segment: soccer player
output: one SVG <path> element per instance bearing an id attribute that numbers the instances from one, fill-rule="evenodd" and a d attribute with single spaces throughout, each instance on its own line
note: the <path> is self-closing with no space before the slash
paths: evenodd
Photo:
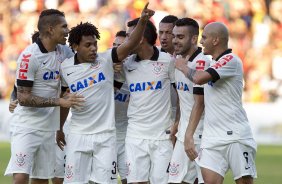
<path id="1" fill-rule="evenodd" d="M 171 54 L 169 55 L 173 55 L 174 51 L 173 43 L 172 42 L 173 36 L 172 31 L 175 24 L 175 23 L 178 19 L 176 16 L 172 15 L 167 15 L 160 21 L 159 26 L 159 39 L 161 46 L 159 49 L 161 52 L 165 52 Z M 171 128 L 170 133 L 170 137 L 174 145 L 176 141 L 176 137 L 175 135 L 177 132 L 178 125 L 179 119 L 179 108 L 178 111 L 179 105 L 177 93 L 173 86 L 171 86 L 171 104 L 172 106 L 171 119 L 174 124 Z"/>
<path id="2" fill-rule="evenodd" d="M 126 42 L 103 53 L 97 53 L 97 41 L 100 37 L 97 29 L 93 24 L 87 23 L 82 23 L 71 29 L 69 37 L 69 41 L 70 45 L 76 52 L 75 56 L 64 61 L 61 66 L 63 86 L 69 87 L 71 93 L 77 93 L 85 96 L 86 102 L 82 108 L 78 109 L 71 108 L 72 115 L 69 126 L 69 135 L 67 136 L 66 157 L 66 163 L 64 183 L 87 183 L 90 181 L 97 183 L 117 183 L 117 179 L 116 174 L 117 170 L 116 153 L 116 138 L 114 112 L 114 93 L 113 78 L 114 74 L 113 67 L 113 62 L 119 62 L 126 58 L 131 52 L 137 43 L 141 41 L 145 26 L 148 20 L 155 12 L 147 8 L 148 3 L 144 8 L 140 19 L 136 28 Z"/>
<path id="3" fill-rule="evenodd" d="M 195 162 L 191 161 L 185 153 L 184 144 L 185 132 L 189 123 L 193 121 L 197 124 L 199 124 L 194 135 L 196 151 L 200 149 L 200 144 L 203 128 L 204 94 L 204 90 L 203 86 L 197 85 L 192 82 L 180 71 L 176 68 L 175 72 L 176 88 L 178 93 L 180 106 L 180 120 L 178 128 L 177 141 L 175 146 L 170 164 L 169 181 L 171 183 L 188 183 L 192 184 L 198 177 L 199 183 L 203 183 L 200 168 L 196 169 Z M 188 18 L 182 18 L 177 20 L 173 29 L 173 41 L 175 54 L 185 58 L 188 60 L 188 66 L 196 70 L 202 70 L 207 69 L 210 63 L 210 59 L 202 53 L 202 49 L 197 46 L 199 31 L 199 25 L 194 19 Z"/>
<path id="4" fill-rule="evenodd" d="M 40 35 L 36 42 L 28 46 L 19 56 L 16 76 L 17 98 L 19 102 L 18 110 L 14 112 L 12 120 L 10 124 L 13 128 L 11 138 L 11 159 L 4 175 L 13 175 L 13 183 L 28 183 L 30 177 L 32 183 L 48 183 L 48 178 L 53 178 L 54 172 L 55 156 L 54 133 L 57 128 L 56 122 L 60 122 L 55 117 L 57 112 L 55 106 L 69 107 L 74 106 L 79 106 L 84 102 L 82 96 L 74 94 L 68 94 L 61 98 L 58 97 L 59 93 L 59 68 L 60 64 L 64 59 L 72 56 L 72 51 L 65 45 L 67 36 L 69 32 L 65 18 L 64 13 L 53 9 L 41 11 L 38 22 L 38 28 Z"/>
<path id="5" fill-rule="evenodd" d="M 159 26 L 159 39 L 161 46 L 160 50 L 163 52 L 166 52 L 172 55 L 173 55 L 174 51 L 174 47 L 172 42 L 173 36 L 172 31 L 174 27 L 175 23 L 178 19 L 176 16 L 172 15 L 167 15 L 160 21 Z"/>
<path id="6" fill-rule="evenodd" d="M 130 95 L 127 84 L 124 82 L 120 82 L 116 81 L 116 78 L 119 79 L 118 75 L 119 77 L 121 70 L 117 69 L 118 70 L 115 74 L 114 87 L 115 85 L 115 113 L 116 129 L 117 159 L 117 166 L 118 172 L 120 176 L 122 184 L 127 184 L 126 175 L 127 167 L 126 169 L 125 150 L 125 141 L 126 133 L 128 122 L 127 112 L 129 99 Z M 113 47 L 117 47 L 123 43 L 126 37 L 126 32 L 124 31 L 120 31 L 116 33 L 116 36 L 113 43 Z"/>
<path id="7" fill-rule="evenodd" d="M 154 46 L 157 38 L 156 28 L 152 22 L 148 21 L 142 40 L 137 46 L 132 55 L 124 60 L 124 69 L 126 81 L 129 87 L 130 97 L 128 111 L 128 125 L 125 143 L 126 156 L 128 171 L 126 180 L 130 183 L 147 183 L 149 180 L 151 184 L 160 184 L 167 183 L 168 179 L 167 169 L 171 156 L 173 147 L 166 130 L 171 126 L 170 114 L 171 110 L 170 84 L 174 82 L 174 67 L 173 58 L 168 54 L 160 51 Z M 138 18 L 128 22 L 127 36 L 130 36 L 135 29 Z"/>
<path id="8" fill-rule="evenodd" d="M 205 113 L 203 134 L 200 152 L 195 151 L 191 145 L 190 149 L 186 150 L 188 155 L 191 160 L 198 158 L 196 160 L 200 166 L 205 183 L 212 184 L 222 184 L 227 170 L 231 169 L 236 184 L 252 184 L 253 180 L 256 176 L 255 158 L 256 152 L 256 143 L 253 138 L 250 126 L 245 112 L 242 106 L 243 74 L 242 62 L 238 56 L 233 53 L 231 49 L 228 49 L 228 43 L 229 35 L 227 27 L 222 23 L 216 21 L 205 26 L 200 43 L 204 46 L 203 52 L 213 57 L 210 67 L 204 71 L 198 71 L 187 66 L 184 58 L 178 58 L 176 62 L 176 67 L 183 72 L 187 78 L 197 84 L 201 85 L 206 84 L 204 89 L 205 93 Z M 195 121 L 190 124 L 186 133 L 187 142 L 192 144 L 194 131 L 197 125 Z"/>

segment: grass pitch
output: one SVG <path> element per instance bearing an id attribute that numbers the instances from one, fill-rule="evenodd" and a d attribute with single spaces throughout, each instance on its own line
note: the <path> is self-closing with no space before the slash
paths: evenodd
<path id="1" fill-rule="evenodd" d="M 278 146 L 263 145 L 259 145 L 256 160 L 256 164 L 257 168 L 258 176 L 254 183 L 257 184 L 281 184 L 282 182 L 282 145 Z M 4 176 L 4 173 L 10 157 L 10 144 L 6 142 L 0 142 L 0 184 L 11 184 L 12 182 L 11 177 L 8 177 Z M 235 183 L 232 178 L 232 174 L 229 171 L 225 178 L 224 183 L 225 184 L 231 184 Z"/>

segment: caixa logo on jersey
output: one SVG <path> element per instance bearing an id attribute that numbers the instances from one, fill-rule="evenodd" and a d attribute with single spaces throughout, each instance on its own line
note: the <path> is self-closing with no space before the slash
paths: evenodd
<path id="1" fill-rule="evenodd" d="M 76 82 L 73 84 L 71 84 L 69 88 L 70 88 L 72 92 L 76 92 L 91 86 L 96 84 L 102 81 L 106 80 L 105 75 L 101 72 L 99 73 L 97 74 L 99 75 L 94 74 L 94 75 L 84 79 Z"/>
<path id="2" fill-rule="evenodd" d="M 183 82 L 177 82 L 177 86 L 176 89 L 182 91 L 189 91 L 189 88 L 187 84 Z"/>
<path id="3" fill-rule="evenodd" d="M 146 91 L 151 90 L 157 90 L 162 89 L 162 82 L 160 81 L 152 81 L 150 82 L 144 82 L 133 84 L 135 83 L 130 84 L 129 87 L 130 92 Z"/>
<path id="4" fill-rule="evenodd" d="M 130 94 L 128 94 L 120 92 L 115 92 L 115 100 L 121 102 L 129 102 Z"/>
<path id="5" fill-rule="evenodd" d="M 58 80 L 60 76 L 59 73 L 59 71 L 48 71 L 43 74 L 43 79 L 46 80 Z"/>

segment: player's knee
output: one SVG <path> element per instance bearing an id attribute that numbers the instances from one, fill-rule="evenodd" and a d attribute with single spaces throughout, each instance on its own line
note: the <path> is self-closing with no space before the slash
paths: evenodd
<path id="1" fill-rule="evenodd" d="M 27 174 L 21 173 L 17 173 L 13 175 L 13 184 L 28 184 L 29 180 L 29 175 Z"/>

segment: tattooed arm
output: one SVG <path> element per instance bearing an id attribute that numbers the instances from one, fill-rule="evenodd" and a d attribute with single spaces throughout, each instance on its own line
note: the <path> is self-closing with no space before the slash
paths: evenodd
<path id="1" fill-rule="evenodd" d="M 48 107 L 59 106 L 59 98 L 46 98 L 33 95 L 32 96 L 31 90 L 32 92 L 32 87 L 28 87 L 18 86 L 17 90 L 17 94 L 19 102 L 19 104 L 23 106 L 34 107 Z"/>
<path id="2" fill-rule="evenodd" d="M 18 100 L 20 105 L 24 106 L 33 107 L 48 107 L 59 106 L 68 108 L 74 105 L 81 106 L 84 101 L 84 99 L 81 95 L 73 94 L 68 94 L 61 98 L 47 98 L 36 96 L 31 94 L 32 87 L 28 87 L 18 86 L 17 90 L 17 94 Z"/>

